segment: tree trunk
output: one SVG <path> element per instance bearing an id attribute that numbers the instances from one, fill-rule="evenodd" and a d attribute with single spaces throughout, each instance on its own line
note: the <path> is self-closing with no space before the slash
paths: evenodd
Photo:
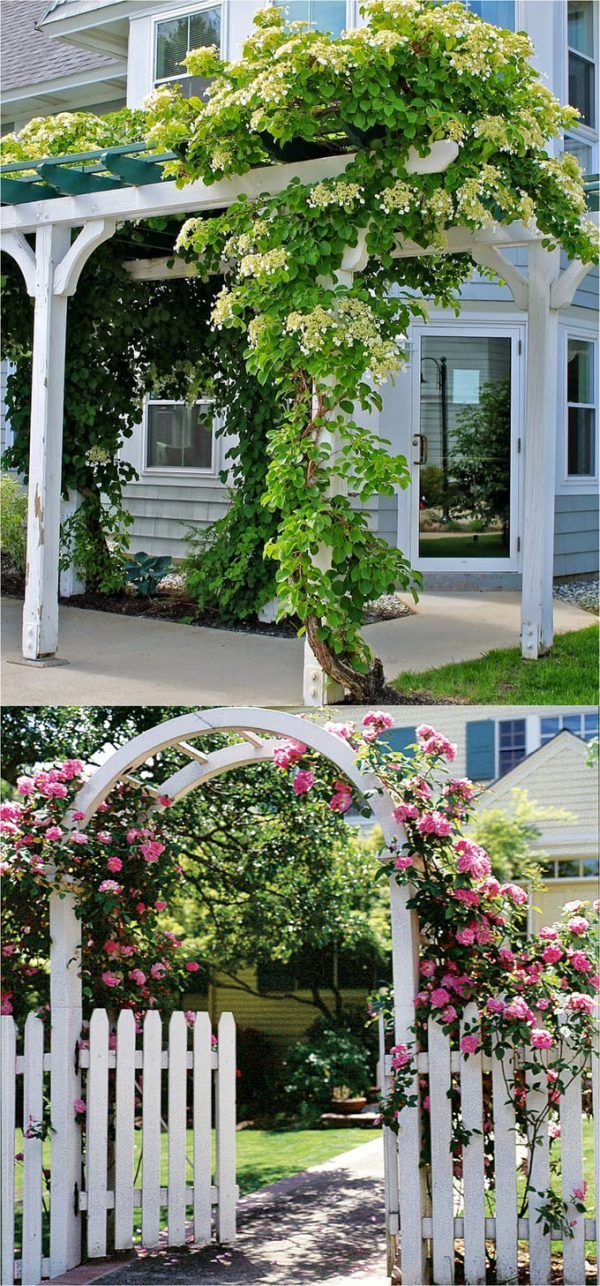
<path id="1" fill-rule="evenodd" d="M 380 701 L 387 696 L 394 701 L 398 694 L 387 686 L 382 664 L 379 658 L 374 658 L 368 673 L 364 675 L 357 672 L 349 662 L 334 654 L 317 635 L 320 624 L 317 617 L 309 616 L 306 623 L 307 637 L 311 648 L 319 664 L 326 673 L 347 690 L 351 699 L 357 704 L 363 704 L 373 701 Z"/>

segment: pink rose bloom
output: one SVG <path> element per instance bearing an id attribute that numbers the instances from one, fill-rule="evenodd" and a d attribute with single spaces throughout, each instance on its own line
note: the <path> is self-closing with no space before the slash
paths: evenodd
<path id="1" fill-rule="evenodd" d="M 149 840 L 140 846 L 140 851 L 146 862 L 149 864 L 156 862 L 161 855 L 165 850 L 165 845 L 159 841 L 153 840 Z"/>
<path id="2" fill-rule="evenodd" d="M 73 1105 L 74 1113 L 77 1115 L 81 1115 L 86 1113 L 86 1104 L 85 1100 L 79 1098 L 74 1101 Z"/>
<path id="3" fill-rule="evenodd" d="M 451 997 L 448 991 L 445 988 L 441 987 L 434 990 L 431 994 L 431 1004 L 437 1008 L 442 1008 L 450 1002 Z"/>
<path id="4" fill-rule="evenodd" d="M 342 814 L 346 812 L 352 805 L 352 791 L 350 786 L 346 783 L 341 781 L 334 782 L 335 792 L 330 801 L 329 806 L 332 811 Z"/>
<path id="5" fill-rule="evenodd" d="M 22 815 L 23 811 L 19 805 L 6 800 L 4 803 L 0 804 L 0 818 L 3 820 L 10 820 L 14 821 L 19 819 Z"/>
<path id="6" fill-rule="evenodd" d="M 85 845 L 88 841 L 88 837 L 85 833 L 78 830 L 73 830 L 70 836 L 71 843 L 72 842 L 79 845 Z"/>
<path id="7" fill-rule="evenodd" d="M 13 1007 L 10 998 L 6 995 L 2 1000 L 0 1004 L 0 1015 L 4 1016 L 7 1015 L 11 1015 L 13 1012 Z"/>
<path id="8" fill-rule="evenodd" d="M 104 971 L 101 976 L 103 983 L 108 987 L 112 988 L 118 986 L 122 979 L 117 975 L 110 971 Z"/>
<path id="9" fill-rule="evenodd" d="M 296 773 L 293 780 L 292 785 L 293 790 L 296 796 L 301 796 L 309 792 L 313 786 L 315 781 L 315 776 L 312 771 L 299 769 Z"/>
<path id="10" fill-rule="evenodd" d="M 510 948 L 505 947 L 501 947 L 498 952 L 499 958 L 502 964 L 506 967 L 512 967 L 515 962 L 515 957 Z"/>
<path id="11" fill-rule="evenodd" d="M 483 920 L 477 925 L 475 925 L 475 934 L 477 942 L 481 945 L 486 945 L 493 941 L 493 933 L 487 921 Z"/>
<path id="12" fill-rule="evenodd" d="M 592 997 L 588 995 L 579 993 L 571 993 L 567 998 L 566 1003 L 566 1007 L 571 1010 L 591 1014 L 594 1008 L 594 1001 Z"/>
<path id="13" fill-rule="evenodd" d="M 97 831 L 97 838 L 100 842 L 105 843 L 110 843 L 112 838 L 111 833 L 105 830 Z"/>
<path id="14" fill-rule="evenodd" d="M 68 759 L 63 764 L 61 770 L 61 775 L 64 780 L 71 780 L 81 775 L 84 769 L 82 761 L 75 759 Z"/>
<path id="15" fill-rule="evenodd" d="M 545 997 L 541 997 L 536 1003 L 538 1009 L 544 1011 L 550 1007 L 550 1000 Z"/>
<path id="16" fill-rule="evenodd" d="M 530 1036 L 530 1041 L 533 1048 L 538 1049 L 550 1049 L 553 1045 L 553 1037 L 549 1032 L 539 1028 L 532 1028 Z"/>
<path id="17" fill-rule="evenodd" d="M 460 1048 L 463 1053 L 468 1054 L 473 1054 L 477 1050 L 479 1041 L 477 1035 L 464 1035 L 460 1041 Z"/>
<path id="18" fill-rule="evenodd" d="M 12 956 L 16 951 L 16 944 L 7 944 L 2 947 L 2 955 L 6 957 Z"/>
<path id="19" fill-rule="evenodd" d="M 146 976 L 142 970 L 138 968 L 136 968 L 129 972 L 129 977 L 137 986 L 141 987 L 145 985 L 146 981 Z"/>
<path id="20" fill-rule="evenodd" d="M 524 1000 L 520 997 L 516 997 L 510 1003 L 505 1006 L 504 1013 L 504 1017 L 513 1020 L 520 1021 L 524 1021 L 532 1023 L 534 1020 L 534 1015 Z"/>
<path id="21" fill-rule="evenodd" d="M 455 935 L 457 942 L 461 945 L 472 945 L 475 940 L 475 934 L 472 928 L 466 926 L 465 928 L 458 930 Z"/>
<path id="22" fill-rule="evenodd" d="M 590 927 L 586 918 L 579 916 L 574 916 L 568 921 L 567 926 L 568 930 L 573 934 L 578 936 L 586 933 Z"/>
<path id="23" fill-rule="evenodd" d="M 551 945 L 551 944 L 546 947 L 542 953 L 542 958 L 545 964 L 553 964 L 558 962 L 561 958 L 563 954 L 562 949 L 557 945 Z"/>
<path id="24" fill-rule="evenodd" d="M 401 804 L 394 808 L 393 813 L 394 819 L 399 823 L 403 823 L 408 820 L 416 820 L 419 816 L 419 808 L 414 804 Z"/>
<path id="25" fill-rule="evenodd" d="M 119 953 L 119 947 L 118 943 L 114 940 L 107 940 L 104 944 L 104 949 L 105 953 L 111 955 Z"/>
<path id="26" fill-rule="evenodd" d="M 196 1016 L 195 1011 L 191 1011 L 187 1010 L 189 1011 L 184 1011 L 184 1015 L 187 1025 L 190 1026 L 195 1023 Z"/>
<path id="27" fill-rule="evenodd" d="M 273 754 L 273 760 L 276 765 L 282 769 L 286 769 L 299 760 L 307 750 L 307 746 L 300 742 L 291 739 L 287 739 L 279 746 L 275 747 Z"/>
<path id="28" fill-rule="evenodd" d="M 52 841 L 59 840 L 63 837 L 63 830 L 58 826 L 54 825 L 47 828 L 44 839 Z"/>
<path id="29" fill-rule="evenodd" d="M 161 962 L 157 962 L 152 965 L 150 971 L 153 978 L 158 979 L 162 978 L 166 972 L 166 966 Z"/>
<path id="30" fill-rule="evenodd" d="M 458 888 L 453 891 L 452 896 L 461 903 L 468 906 L 477 906 L 479 903 L 479 895 L 475 890 L 463 888 Z"/>
<path id="31" fill-rule="evenodd" d="M 158 796 L 158 803 L 165 809 L 170 807 L 174 804 L 174 800 L 168 795 L 163 794 Z"/>
<path id="32" fill-rule="evenodd" d="M 450 820 L 438 811 L 423 814 L 417 825 L 417 829 L 423 834 L 433 834 L 439 837 L 443 837 L 447 836 L 451 833 L 452 827 Z"/>
<path id="33" fill-rule="evenodd" d="M 406 1045 L 399 1044 L 392 1047 L 390 1051 L 392 1060 L 391 1065 L 393 1070 L 397 1070 L 408 1064 L 411 1060 L 411 1055 Z"/>
<path id="34" fill-rule="evenodd" d="M 457 1017 L 457 1011 L 453 1005 L 447 1005 L 441 1012 L 441 1018 L 444 1023 L 448 1024 L 454 1021 Z"/>
<path id="35" fill-rule="evenodd" d="M 31 778 L 23 777 L 19 777 L 17 783 L 17 790 L 20 795 L 24 796 L 28 796 L 34 793 L 35 789 L 35 784 Z"/>
<path id="36" fill-rule="evenodd" d="M 492 876 L 488 876 L 483 882 L 480 887 L 480 892 L 490 897 L 498 896 L 500 892 L 500 885 L 497 879 Z"/>
<path id="37" fill-rule="evenodd" d="M 561 1138 L 561 1128 L 559 1122 L 550 1122 L 548 1126 L 548 1132 L 551 1139 Z"/>
<path id="38" fill-rule="evenodd" d="M 99 886 L 99 891 L 102 892 L 114 893 L 116 894 L 122 892 L 122 886 L 115 881 L 110 879 L 105 879 Z"/>
<path id="39" fill-rule="evenodd" d="M 593 908 L 596 913 L 600 912 L 600 899 L 596 899 L 593 903 Z"/>
<path id="40" fill-rule="evenodd" d="M 348 741 L 350 738 L 354 729 L 354 725 L 351 723 L 344 723 L 329 721 L 324 726 L 324 730 L 334 735 L 343 740 Z"/>
<path id="41" fill-rule="evenodd" d="M 107 859 L 107 867 L 112 873 L 118 872 L 122 869 L 123 865 L 122 861 L 116 856 L 113 856 Z"/>
<path id="42" fill-rule="evenodd" d="M 491 865 L 487 853 L 478 845 L 464 838 L 458 841 L 454 847 L 458 855 L 457 870 L 461 873 L 467 873 L 479 880 L 489 876 L 491 871 Z"/>
<path id="43" fill-rule="evenodd" d="M 579 1187 L 573 1189 L 573 1197 L 582 1202 L 585 1200 L 588 1185 L 587 1181 L 583 1181 L 583 1186 Z"/>
<path id="44" fill-rule="evenodd" d="M 167 906 L 166 901 L 160 900 L 157 900 L 154 905 L 157 912 L 161 912 L 165 910 Z"/>
<path id="45" fill-rule="evenodd" d="M 185 966 L 186 970 L 191 973 L 195 973 L 199 971 L 200 965 L 195 961 L 188 961 Z"/>
<path id="46" fill-rule="evenodd" d="M 469 779 L 453 779 L 448 782 L 444 789 L 444 795 L 455 794 L 460 795 L 466 802 L 470 801 L 473 795 L 473 782 Z"/>
<path id="47" fill-rule="evenodd" d="M 126 840 L 129 845 L 132 845 L 140 835 L 140 832 L 135 828 L 130 828 L 126 834 Z"/>
<path id="48" fill-rule="evenodd" d="M 421 964 L 420 969 L 421 974 L 425 977 L 432 977 L 435 972 L 435 965 L 433 961 L 428 960 L 424 960 Z"/>
<path id="49" fill-rule="evenodd" d="M 541 939 L 551 941 L 556 940 L 558 936 L 557 930 L 553 927 L 542 927 L 539 931 L 538 935 Z"/>
<path id="50" fill-rule="evenodd" d="M 505 1007 L 505 1002 L 498 998 L 490 997 L 487 1002 L 487 1011 L 493 1014 L 503 1014 Z"/>
<path id="51" fill-rule="evenodd" d="M 527 892 L 519 886 L 512 883 L 506 883 L 501 885 L 500 892 L 502 895 L 507 897 L 516 905 L 523 905 L 527 902 L 528 898 Z"/>
<path id="52" fill-rule="evenodd" d="M 67 789 L 62 783 L 51 781 L 45 781 L 38 786 L 41 794 L 48 798 L 66 798 L 68 793 Z"/>
<path id="53" fill-rule="evenodd" d="M 600 975 L 595 973 L 590 976 L 590 982 L 592 986 L 597 990 L 600 986 Z"/>
<path id="54" fill-rule="evenodd" d="M 422 724 L 417 728 L 416 733 L 419 742 L 424 753 L 441 755 L 452 762 L 456 757 L 457 747 L 441 734 L 437 733 L 432 727 L 426 724 Z"/>
<path id="55" fill-rule="evenodd" d="M 571 966 L 577 971 L 584 973 L 592 972 L 593 968 L 593 965 L 583 951 L 577 950 L 568 953 Z"/>
<path id="56" fill-rule="evenodd" d="M 582 908 L 583 904 L 582 900 L 575 900 L 567 902 L 563 906 L 563 912 L 566 912 L 568 914 L 574 914 Z"/>
<path id="57" fill-rule="evenodd" d="M 401 870 L 406 870 L 413 866 L 413 857 L 408 855 L 404 855 L 397 857 L 394 863 L 395 868 Z"/>
<path id="58" fill-rule="evenodd" d="M 387 714 L 381 711 L 370 711 L 364 717 L 362 723 L 363 728 L 375 730 L 375 736 L 379 735 L 379 733 L 394 726 L 394 719 Z"/>

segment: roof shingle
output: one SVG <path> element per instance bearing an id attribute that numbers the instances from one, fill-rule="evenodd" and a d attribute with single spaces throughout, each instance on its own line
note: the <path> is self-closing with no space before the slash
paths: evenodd
<path id="1" fill-rule="evenodd" d="M 72 75 L 76 72 L 111 67 L 116 61 L 108 56 L 81 49 L 70 43 L 51 38 L 34 26 L 48 11 L 48 0 L 2 0 L 0 7 L 1 31 L 1 46 L 0 71 L 3 91 L 14 89 Z"/>

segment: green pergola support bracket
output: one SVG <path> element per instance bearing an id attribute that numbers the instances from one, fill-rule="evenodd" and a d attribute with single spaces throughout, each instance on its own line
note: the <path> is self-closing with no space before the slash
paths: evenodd
<path id="1" fill-rule="evenodd" d="M 76 196 L 85 194 L 110 190 L 121 186 L 120 180 L 82 170 L 76 169 L 46 161 L 40 163 L 37 167 L 37 171 L 43 179 L 49 182 L 59 193 Z"/>
<path id="2" fill-rule="evenodd" d="M 0 196 L 3 203 L 8 204 L 22 204 L 55 197 L 60 195 L 58 189 L 46 183 L 33 180 L 19 180 L 2 176 L 0 187 Z"/>
<path id="3" fill-rule="evenodd" d="M 123 154 L 122 149 L 108 149 L 103 158 L 106 169 L 129 185 L 139 186 L 162 181 L 163 177 L 163 171 L 161 166 L 151 159 L 135 157 Z"/>

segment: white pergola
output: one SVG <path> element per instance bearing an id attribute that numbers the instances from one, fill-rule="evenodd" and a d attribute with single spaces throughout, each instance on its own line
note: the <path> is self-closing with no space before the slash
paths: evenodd
<path id="1" fill-rule="evenodd" d="M 34 305 L 26 591 L 23 618 L 22 653 L 24 661 L 37 665 L 50 664 L 58 651 L 59 550 L 65 350 L 68 297 L 75 293 L 82 268 L 96 248 L 113 235 L 118 223 L 159 216 L 195 214 L 228 207 L 241 193 L 251 198 L 283 192 L 294 177 L 305 184 L 340 175 L 353 158 L 351 153 L 286 164 L 275 164 L 251 170 L 241 177 L 214 182 L 193 181 L 181 190 L 172 181 L 146 182 L 72 195 L 52 196 L 3 207 L 0 248 L 17 261 Z M 544 249 L 542 232 L 519 222 L 508 225 L 494 224 L 477 232 L 456 225 L 447 231 L 444 253 L 469 253 L 476 263 L 491 269 L 507 284 L 519 309 L 528 313 L 526 420 L 524 438 L 524 509 L 521 644 L 523 657 L 536 658 L 548 651 L 553 641 L 553 606 L 552 589 L 557 403 L 557 344 L 559 311 L 568 306 L 590 266 L 576 259 L 561 269 L 561 251 Z M 321 705 L 336 696 L 306 643 L 303 692 L 305 704 Z M 411 172 L 443 172 L 459 152 L 455 142 L 440 141 L 424 159 L 411 149 L 407 168 Z M 195 270 L 179 260 L 171 267 L 166 259 L 152 258 L 129 264 L 133 277 L 148 280 L 191 274 Z M 365 268 L 368 258 L 363 234 L 357 247 L 348 248 L 341 269 L 345 283 Z M 399 234 L 394 255 L 404 257 L 438 254 L 440 249 L 403 240 Z M 528 248 L 527 276 L 505 257 L 514 247 Z M 35 250 L 26 238 L 35 236 Z"/>

